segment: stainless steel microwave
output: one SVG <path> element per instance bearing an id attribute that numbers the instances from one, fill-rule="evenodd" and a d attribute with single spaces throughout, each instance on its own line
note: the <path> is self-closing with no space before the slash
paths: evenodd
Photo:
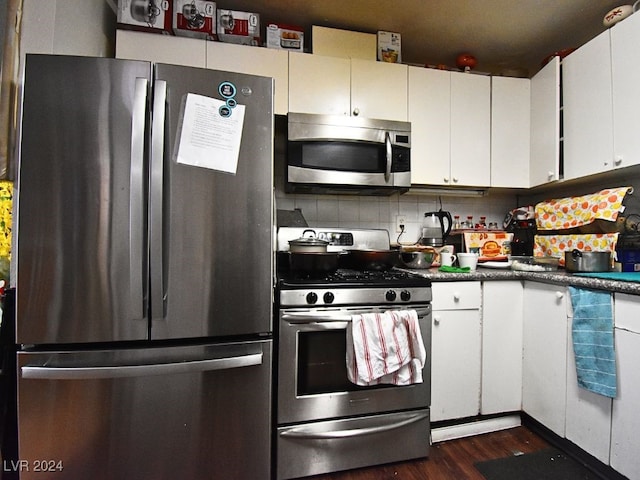
<path id="1" fill-rule="evenodd" d="M 288 113 L 288 126 L 287 153 L 285 179 L 285 191 L 293 193 L 354 193 L 374 195 L 388 195 L 409 190 L 411 182 L 411 123 L 357 117 Z"/>

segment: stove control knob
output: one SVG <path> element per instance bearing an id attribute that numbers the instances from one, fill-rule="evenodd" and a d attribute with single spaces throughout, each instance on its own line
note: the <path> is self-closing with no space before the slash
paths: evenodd
<path id="1" fill-rule="evenodd" d="M 333 303 L 334 299 L 335 298 L 333 293 L 331 292 L 327 292 L 323 295 L 323 299 L 325 303 L 329 304 Z"/>
<path id="2" fill-rule="evenodd" d="M 308 304 L 314 304 L 317 302 L 318 298 L 317 294 L 313 292 L 309 292 L 306 296 L 306 300 Z"/>
<path id="3" fill-rule="evenodd" d="M 396 292 L 393 290 L 388 290 L 385 295 L 386 300 L 390 302 L 394 301 L 396 298 Z"/>
<path id="4" fill-rule="evenodd" d="M 406 290 L 403 290 L 400 295 L 401 300 L 407 302 L 405 301 L 409 301 L 411 299 L 411 295 L 410 291 Z"/>

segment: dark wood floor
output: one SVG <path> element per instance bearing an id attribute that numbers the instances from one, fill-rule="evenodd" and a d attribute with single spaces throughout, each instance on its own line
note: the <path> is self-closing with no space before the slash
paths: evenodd
<path id="1" fill-rule="evenodd" d="M 483 476 L 473 466 L 475 462 L 505 457 L 519 453 L 528 453 L 537 451 L 548 447 L 548 443 L 525 427 L 519 427 L 497 432 L 438 443 L 432 446 L 428 459 L 418 460 L 391 464 L 311 477 L 312 480 L 424 480 L 428 479 L 437 480 L 484 480 Z"/>

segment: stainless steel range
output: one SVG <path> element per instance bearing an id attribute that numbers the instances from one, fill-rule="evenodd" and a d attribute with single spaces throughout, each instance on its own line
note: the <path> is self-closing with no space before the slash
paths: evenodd
<path id="1" fill-rule="evenodd" d="M 277 418 L 277 478 L 281 480 L 428 456 L 430 433 L 431 284 L 429 280 L 400 270 L 366 271 L 340 268 L 335 272 L 320 276 L 296 273 L 286 269 L 288 240 L 299 238 L 304 228 L 280 228 L 278 234 L 279 263 L 276 302 L 278 307 Z M 423 370 L 423 382 L 401 386 L 385 384 L 360 387 L 350 382 L 347 375 L 346 356 L 347 333 L 353 315 L 391 310 L 416 310 L 422 338 L 427 354 Z M 366 248 L 389 249 L 389 236 L 387 230 L 353 230 L 316 228 L 316 236 L 330 240 L 329 250 L 333 251 Z"/>

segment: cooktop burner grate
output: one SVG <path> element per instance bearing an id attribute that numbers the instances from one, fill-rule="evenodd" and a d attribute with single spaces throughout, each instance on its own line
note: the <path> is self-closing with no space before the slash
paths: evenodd
<path id="1" fill-rule="evenodd" d="M 279 281 L 280 288 L 294 288 L 321 287 L 325 286 L 349 288 L 350 287 L 361 287 L 380 286 L 399 287 L 403 286 L 428 287 L 432 286 L 430 280 L 418 275 L 403 271 L 394 269 L 377 271 L 375 270 L 366 270 L 366 271 L 347 269 L 338 269 L 337 271 L 319 276 L 317 275 L 305 275 L 300 273 L 288 272 L 281 274 Z"/>

